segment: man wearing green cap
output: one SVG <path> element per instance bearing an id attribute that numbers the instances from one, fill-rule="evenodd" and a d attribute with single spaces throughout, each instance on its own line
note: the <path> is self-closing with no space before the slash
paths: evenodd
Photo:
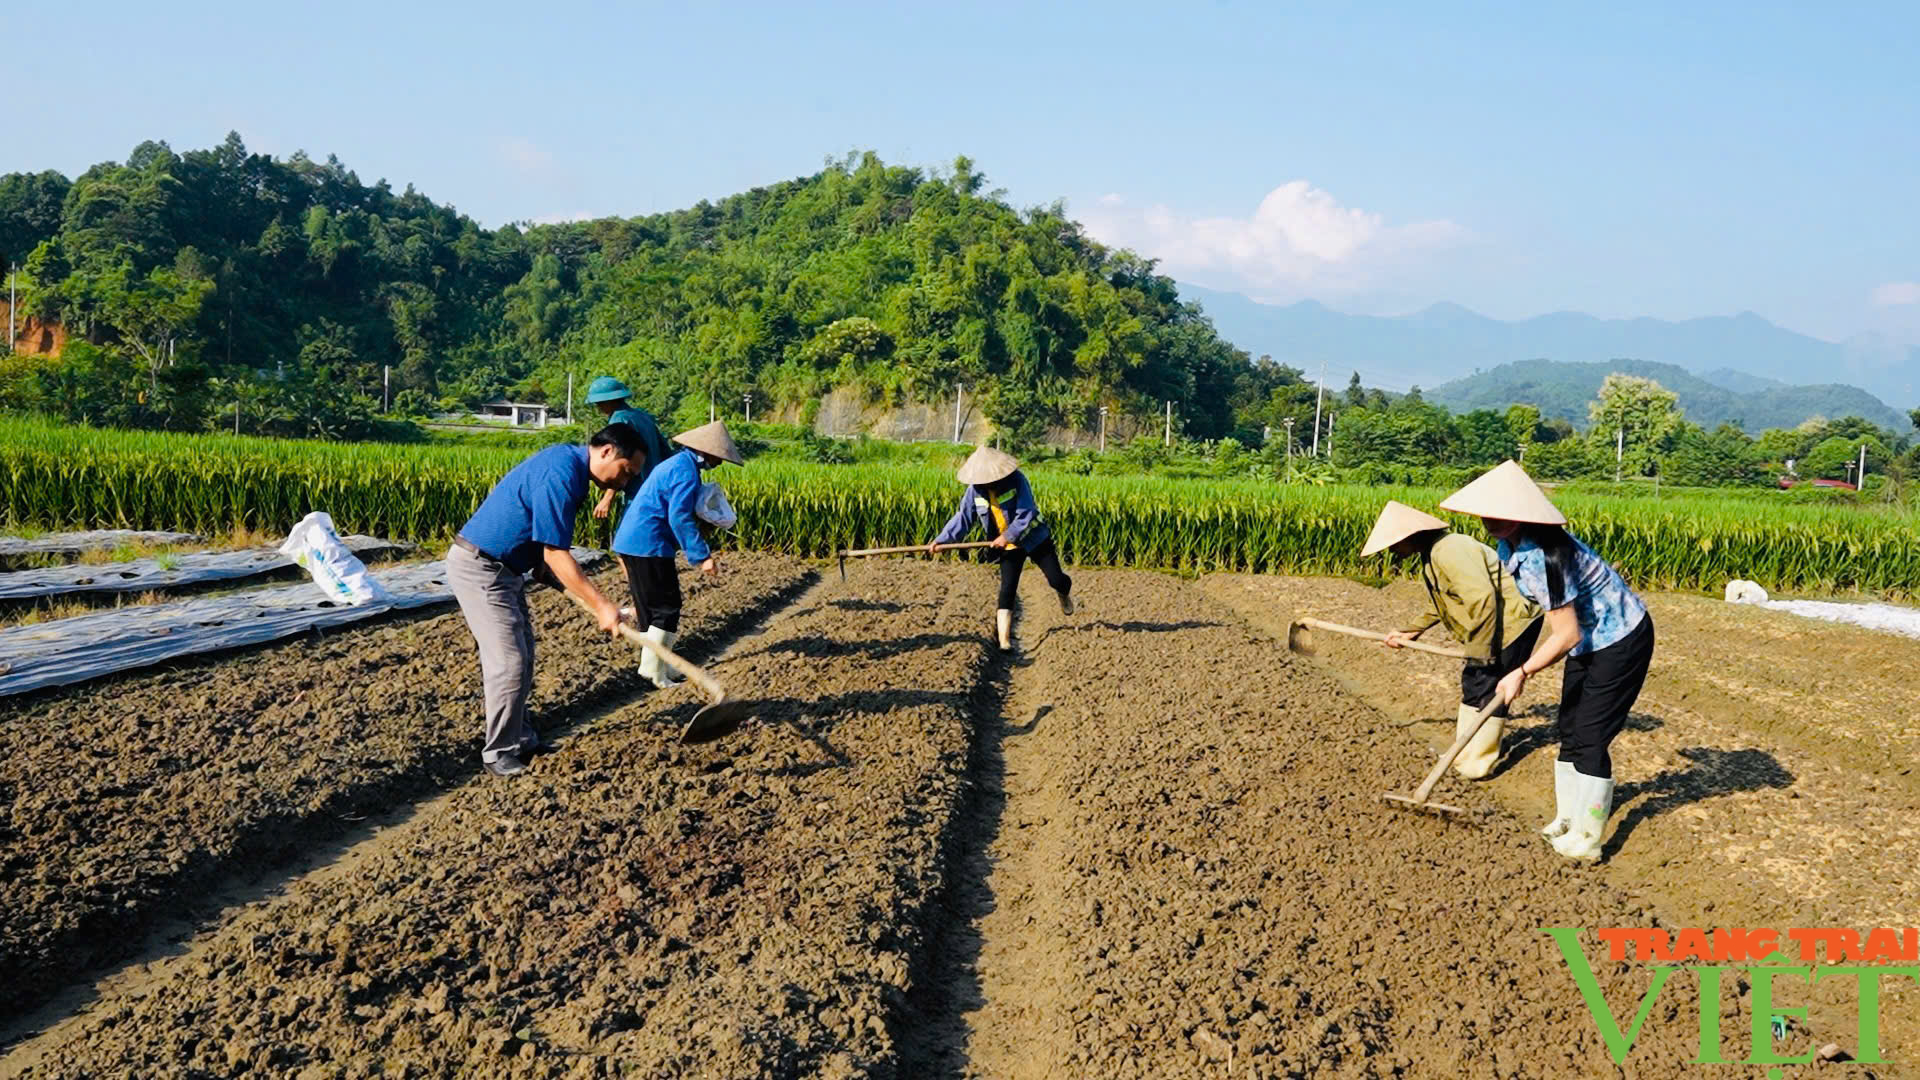
<path id="1" fill-rule="evenodd" d="M 656 420 L 649 412 L 629 405 L 631 391 L 619 379 L 604 375 L 595 378 L 588 387 L 587 401 L 595 406 L 609 424 L 624 423 L 638 431 L 646 450 L 646 461 L 638 469 L 625 493 L 630 498 L 637 494 L 648 473 L 673 453 L 660 432 Z M 616 492 L 609 488 L 594 507 L 593 516 L 600 519 L 609 515 Z"/>

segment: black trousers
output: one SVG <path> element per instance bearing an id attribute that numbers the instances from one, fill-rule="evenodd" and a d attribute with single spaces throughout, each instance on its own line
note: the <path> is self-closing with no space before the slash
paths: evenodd
<path id="1" fill-rule="evenodd" d="M 1491 661 L 1484 663 L 1468 661 L 1463 668 L 1461 678 L 1461 702 L 1477 710 L 1483 708 L 1495 694 L 1499 680 L 1525 663 L 1535 648 L 1544 619 L 1536 618 L 1515 638 L 1507 643 Z M 1494 716 L 1505 717 L 1510 715 L 1508 707 L 1503 704 L 1495 710 Z"/>
<path id="2" fill-rule="evenodd" d="M 682 594 L 675 559 L 671 557 L 634 556 L 622 554 L 620 558 L 625 569 L 636 617 L 641 628 L 656 627 L 670 633 L 677 633 L 682 605 Z"/>
<path id="3" fill-rule="evenodd" d="M 1612 766 L 1608 746 L 1621 731 L 1644 684 L 1654 650 L 1655 638 L 1650 614 L 1626 638 L 1592 653 L 1567 659 L 1556 730 L 1561 743 L 1558 759 L 1573 763 L 1579 773 L 1595 777 L 1612 777 Z"/>
<path id="4" fill-rule="evenodd" d="M 1020 576 L 1028 557 L 1040 568 L 1048 583 L 1056 592 L 1064 594 L 1070 591 L 1072 584 L 1071 578 L 1062 569 L 1054 542 L 1050 538 L 1031 554 L 1016 546 L 999 551 L 1000 581 L 998 608 L 1009 609 L 1014 608 Z"/>

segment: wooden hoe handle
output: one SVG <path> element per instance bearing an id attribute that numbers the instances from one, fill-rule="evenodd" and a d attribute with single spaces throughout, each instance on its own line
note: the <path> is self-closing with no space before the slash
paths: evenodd
<path id="1" fill-rule="evenodd" d="M 928 545 L 916 545 L 848 550 L 837 553 L 841 558 L 863 556 L 924 552 Z M 958 550 L 980 548 L 991 546 L 989 541 L 942 544 L 941 550 Z"/>
<path id="2" fill-rule="evenodd" d="M 623 622 L 619 624 L 619 632 L 632 643 L 656 654 L 661 660 L 693 681 L 717 704 L 726 698 L 725 689 L 703 669 L 686 660 L 665 646 L 646 637 L 630 625 Z M 585 600 L 567 591 L 568 596 L 581 608 L 592 615 L 593 609 Z"/>
<path id="3" fill-rule="evenodd" d="M 1426 802 L 1432 791 L 1457 756 L 1478 733 L 1501 703 L 1497 692 L 1485 708 L 1480 711 L 1475 722 L 1461 733 L 1444 753 L 1414 793 L 1412 801 L 1417 804 Z"/>
<path id="4" fill-rule="evenodd" d="M 1385 641 L 1388 635 L 1374 631 L 1339 624 L 1308 617 L 1301 617 L 1296 620 L 1297 624 L 1327 631 L 1370 640 Z M 1458 659 L 1467 659 L 1467 654 L 1464 650 L 1431 645 L 1416 641 L 1404 642 L 1402 647 L 1441 656 Z"/>

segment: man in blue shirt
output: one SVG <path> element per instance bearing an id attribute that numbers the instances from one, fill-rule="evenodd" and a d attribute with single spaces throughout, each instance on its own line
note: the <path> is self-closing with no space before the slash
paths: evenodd
<path id="1" fill-rule="evenodd" d="M 646 627 L 645 636 L 671 649 L 677 641 L 682 599 L 675 556 L 683 550 L 689 562 L 711 576 L 718 573 L 718 562 L 700 529 L 697 509 L 702 491 L 701 471 L 718 466 L 722 461 L 743 464 L 743 459 L 722 422 L 716 421 L 673 437 L 675 442 L 688 448 L 655 468 L 630 503 L 614 539 L 613 550 L 621 559 L 629 583 L 637 624 Z M 639 672 L 662 689 L 680 681 L 649 649 L 642 657 Z"/>
<path id="2" fill-rule="evenodd" d="M 587 446 L 561 445 L 539 451 L 508 471 L 457 535 L 447 557 L 449 583 L 479 648 L 486 705 L 483 765 L 494 775 L 511 776 L 525 769 L 524 758 L 539 745 L 538 736 L 525 724 L 526 705 L 533 678 L 534 641 L 524 593 L 527 573 L 535 571 L 591 605 L 602 630 L 618 634 L 619 610 L 590 583 L 571 554 L 574 522 L 591 483 L 611 491 L 625 487 L 646 456 L 640 435 L 626 424 L 612 424 L 595 433 Z"/>
<path id="3" fill-rule="evenodd" d="M 622 493 L 631 501 L 652 469 L 672 455 L 673 451 L 661 434 L 655 418 L 646 410 L 630 405 L 631 390 L 618 379 L 605 375 L 594 378 L 588 389 L 587 400 L 602 414 L 607 424 L 624 423 L 634 428 L 640 435 L 646 450 L 646 459 Z M 609 488 L 593 508 L 594 518 L 606 518 L 611 510 L 616 491 Z"/>

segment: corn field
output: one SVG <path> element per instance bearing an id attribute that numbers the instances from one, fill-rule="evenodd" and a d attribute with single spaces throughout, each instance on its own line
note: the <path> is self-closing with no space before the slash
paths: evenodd
<path id="1" fill-rule="evenodd" d="M 524 451 L 463 447 L 315 443 L 224 436 L 117 432 L 0 420 L 0 518 L 12 525 L 45 528 L 158 528 L 221 533 L 236 526 L 283 531 L 312 509 L 328 510 L 342 530 L 430 542 L 448 539 Z M 1066 560 L 1083 565 L 1199 571 L 1389 574 L 1386 562 L 1356 556 L 1379 508 L 1389 497 L 1431 509 L 1446 492 L 1412 488 L 1282 485 L 1257 481 L 1075 476 L 1037 471 L 1031 479 Z M 1578 535 L 1640 586 L 1717 591 L 1732 577 L 1753 579 L 1770 589 L 1806 592 L 1861 591 L 1905 598 L 1920 591 L 1920 516 L 1899 510 L 1788 504 L 1760 509 L 1751 498 L 1701 496 L 1683 501 L 1569 494 L 1556 497 Z M 735 543 L 753 549 L 824 558 L 843 548 L 924 542 L 954 512 L 961 490 L 947 471 L 917 467 L 766 462 L 717 472 L 741 518 Z M 607 525 L 589 522 L 583 507 L 579 542 L 604 541 Z M 1464 530 L 1481 537 L 1478 523 L 1460 519 Z"/>

